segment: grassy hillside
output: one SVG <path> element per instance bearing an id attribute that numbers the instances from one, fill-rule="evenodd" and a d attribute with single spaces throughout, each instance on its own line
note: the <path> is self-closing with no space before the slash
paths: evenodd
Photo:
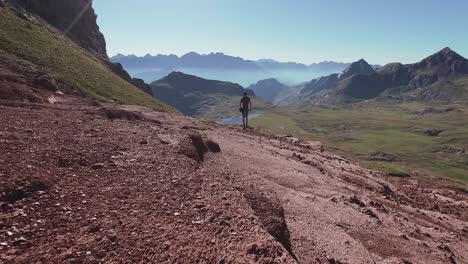
<path id="1" fill-rule="evenodd" d="M 34 64 L 46 68 L 50 76 L 59 79 L 65 80 L 78 88 L 84 93 L 100 100 L 109 101 L 114 101 L 119 103 L 141 105 L 157 109 L 173 111 L 171 107 L 159 102 L 120 78 L 109 70 L 95 58 L 91 56 L 88 52 L 79 47 L 69 39 L 49 28 L 18 17 L 15 13 L 8 8 L 4 7 L 0 7 L 0 58 L 6 58 Z"/>
<path id="2" fill-rule="evenodd" d="M 349 108 L 339 107 L 335 108 L 315 107 L 304 110 L 296 110 L 276 108 L 252 121 L 253 125 L 271 130 L 280 133 L 289 133 L 306 139 L 322 141 L 330 148 L 346 156 L 363 160 L 369 167 L 376 168 L 390 172 L 422 170 L 468 183 L 468 153 L 450 153 L 446 150 L 455 148 L 468 150 L 468 106 L 463 104 L 449 105 L 457 109 L 448 113 L 420 115 L 415 113 L 431 107 L 442 108 L 450 107 L 446 105 L 434 105 L 418 103 L 408 103 L 394 104 L 378 102 L 364 102 Z M 376 151 L 382 151 L 393 155 L 400 161 L 394 162 L 369 161 L 369 157 Z M 429 129 L 436 129 L 445 130 L 438 136 L 430 136 L 421 132 Z"/>

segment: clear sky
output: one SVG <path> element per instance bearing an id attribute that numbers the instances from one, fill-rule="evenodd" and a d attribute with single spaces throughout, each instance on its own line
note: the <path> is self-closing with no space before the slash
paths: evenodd
<path id="1" fill-rule="evenodd" d="M 381 64 L 398 61 L 405 63 L 415 62 L 447 46 L 468 58 L 468 0 L 462 0 L 131 0 L 94 0 L 94 7 L 98 16 L 98 23 L 107 40 L 108 53 L 112 56 L 118 53 L 139 55 L 152 54 L 173 54 L 182 55 L 190 51 L 201 53 L 220 52 L 249 59 L 270 58 L 282 61 L 290 61 L 310 63 L 328 60 L 349 62 L 364 58 L 370 63 Z"/>

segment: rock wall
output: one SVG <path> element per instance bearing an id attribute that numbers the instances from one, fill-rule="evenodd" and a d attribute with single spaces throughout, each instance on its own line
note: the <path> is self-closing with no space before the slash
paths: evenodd
<path id="1" fill-rule="evenodd" d="M 103 34 L 101 33 L 97 24 L 97 17 L 92 6 L 92 0 L 14 0 L 13 2 L 20 5 L 29 12 L 36 14 L 58 29 L 62 31 L 78 44 L 82 47 L 94 53 L 101 55 L 107 59 L 106 43 Z"/>
<path id="2" fill-rule="evenodd" d="M 27 11 L 40 17 L 53 26 L 65 33 L 71 39 L 83 48 L 98 56 L 107 67 L 120 77 L 148 94 L 152 95 L 151 88 L 141 79 L 132 78 L 119 63 L 112 63 L 107 56 L 105 37 L 100 31 L 97 21 L 97 16 L 92 6 L 92 0 L 8 0 L 7 2 Z M 0 0 L 0 4 L 5 2 L 5 0 Z"/>

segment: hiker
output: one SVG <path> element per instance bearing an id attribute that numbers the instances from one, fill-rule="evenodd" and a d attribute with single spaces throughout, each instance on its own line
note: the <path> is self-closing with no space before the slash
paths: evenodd
<path id="1" fill-rule="evenodd" d="M 247 92 L 244 92 L 244 95 L 240 101 L 240 107 L 239 111 L 242 112 L 243 124 L 243 129 L 246 129 L 248 126 L 248 115 L 249 111 L 252 111 L 252 106 L 251 99 L 247 96 Z"/>

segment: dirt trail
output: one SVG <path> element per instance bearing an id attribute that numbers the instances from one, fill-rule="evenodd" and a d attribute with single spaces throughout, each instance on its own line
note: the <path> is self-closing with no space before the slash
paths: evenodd
<path id="1" fill-rule="evenodd" d="M 244 131 L 235 126 L 224 126 L 179 115 L 153 111 L 142 107 L 108 104 L 39 87 L 27 75 L 10 86 L 10 81 L 1 82 L 10 88 L 0 99 L 0 246 L 0 263 L 128 263 L 143 262 L 168 263 L 468 263 L 468 196 L 438 187 L 436 180 L 426 179 L 423 184 L 413 179 L 389 178 L 364 169 L 349 161 L 325 151 L 319 143 L 278 136 L 255 130 Z M 6 80 L 14 75 L 0 67 L 0 78 Z"/>

